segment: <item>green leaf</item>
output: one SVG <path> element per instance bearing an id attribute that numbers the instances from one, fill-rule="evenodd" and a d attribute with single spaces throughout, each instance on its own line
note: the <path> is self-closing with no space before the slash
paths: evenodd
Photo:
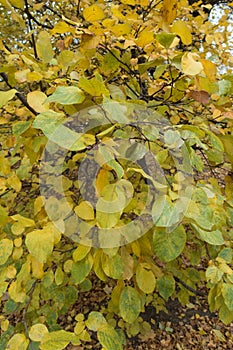
<path id="1" fill-rule="evenodd" d="M 5 238 L 1 240 L 0 241 L 0 265 L 4 265 L 7 261 L 9 257 L 12 253 L 13 249 L 13 242 L 10 240 L 6 238 Z"/>
<path id="2" fill-rule="evenodd" d="M 168 262 L 173 260 L 180 255 L 184 248 L 186 241 L 186 233 L 184 227 L 181 225 L 171 232 L 167 232 L 166 229 L 160 228 L 155 228 L 153 236 L 154 250 L 159 259 L 162 261 Z"/>
<path id="3" fill-rule="evenodd" d="M 9 350 L 27 350 L 29 342 L 28 338 L 27 340 L 24 334 L 17 333 L 13 335 L 13 337 L 8 341 L 6 349 Z"/>
<path id="4" fill-rule="evenodd" d="M 91 254 L 90 254 L 82 260 L 77 262 L 73 263 L 71 270 L 71 272 L 72 280 L 73 280 L 75 284 L 79 284 L 85 280 L 85 279 L 88 275 L 89 274 L 93 264 L 93 258 Z"/>
<path id="5" fill-rule="evenodd" d="M 97 331 L 105 325 L 108 323 L 102 314 L 103 313 L 92 311 L 88 316 L 88 318 L 86 322 L 86 326 L 91 330 L 93 331 Z"/>
<path id="6" fill-rule="evenodd" d="M 51 102 L 55 102 L 59 103 L 63 105 L 78 104 L 82 103 L 85 99 L 85 96 L 83 92 L 78 87 L 72 86 L 58 86 L 53 94 L 46 99 L 45 103 Z"/>
<path id="7" fill-rule="evenodd" d="M 158 279 L 157 282 L 157 287 L 160 295 L 167 301 L 170 296 L 172 295 L 175 290 L 175 282 L 174 278 L 170 275 L 164 275 Z"/>
<path id="8" fill-rule="evenodd" d="M 156 281 L 154 274 L 151 270 L 149 265 L 146 263 L 139 263 L 136 270 L 136 281 L 139 288 L 146 294 L 153 293 L 154 289 L 155 289 Z"/>
<path id="9" fill-rule="evenodd" d="M 47 229 L 42 229 L 44 230 L 35 230 L 27 234 L 25 242 L 28 250 L 36 259 L 43 263 L 45 263 L 52 252 L 54 244 L 54 236 L 53 232 Z"/>
<path id="10" fill-rule="evenodd" d="M 175 34 L 172 34 L 164 32 L 156 35 L 156 39 L 161 45 L 167 49 L 170 47 L 173 41 L 176 36 Z"/>
<path id="11" fill-rule="evenodd" d="M 112 256 L 114 257 L 109 258 L 108 262 L 109 268 L 109 276 L 114 279 L 118 279 L 122 278 L 123 270 L 123 264 L 121 256 L 117 254 L 118 255 Z"/>
<path id="12" fill-rule="evenodd" d="M 198 233 L 200 237 L 200 239 L 212 245 L 220 245 L 224 244 L 224 240 L 222 234 L 223 233 L 219 230 L 211 231 L 207 231 L 203 230 L 198 226 L 194 224 L 191 224 L 191 226 L 193 226 Z"/>
<path id="13" fill-rule="evenodd" d="M 0 91 L 0 108 L 1 108 L 7 104 L 7 102 L 13 98 L 17 92 L 17 90 L 15 89 L 10 89 L 12 90 L 4 91 Z"/>
<path id="14" fill-rule="evenodd" d="M 120 315 L 123 319 L 125 321 L 129 323 L 133 323 L 137 318 L 139 315 L 141 311 L 141 301 L 140 296 L 136 290 L 132 287 L 128 286 L 123 289 L 123 290 L 120 296 L 119 309 L 120 307 Z"/>
<path id="15" fill-rule="evenodd" d="M 41 31 L 40 33 L 39 31 L 38 39 L 36 43 L 36 47 L 38 55 L 41 60 L 46 63 L 49 63 L 52 59 L 54 55 L 54 54 L 50 39 L 50 35 L 45 31 Z"/>
<path id="16" fill-rule="evenodd" d="M 103 347 L 104 349 L 109 350 L 123 350 L 121 339 L 118 334 L 114 328 L 107 324 L 102 327 L 97 332 L 97 336 L 100 343 Z"/>
<path id="17" fill-rule="evenodd" d="M 17 138 L 18 137 L 22 134 L 30 127 L 31 123 L 31 121 L 20 121 L 16 123 L 15 123 L 12 128 L 14 136 Z"/>
<path id="18" fill-rule="evenodd" d="M 74 333 L 63 331 L 65 330 L 58 330 L 60 331 L 55 331 L 44 335 L 40 344 L 40 350 L 61 350 L 65 348 L 72 340 L 74 337 Z"/>
<path id="19" fill-rule="evenodd" d="M 227 283 L 223 283 L 222 288 L 222 294 L 224 298 L 224 301 L 227 307 L 230 311 L 233 311 L 233 284 Z"/>

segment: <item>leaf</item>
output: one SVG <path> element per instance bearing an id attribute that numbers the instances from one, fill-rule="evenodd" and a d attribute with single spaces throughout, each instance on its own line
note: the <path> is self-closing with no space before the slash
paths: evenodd
<path id="1" fill-rule="evenodd" d="M 159 278 L 158 277 L 157 283 L 157 287 L 160 295 L 167 301 L 170 296 L 172 296 L 172 295 L 175 290 L 175 282 L 174 278 L 170 275 L 164 275 Z"/>
<path id="2" fill-rule="evenodd" d="M 210 94 L 207 92 L 203 90 L 197 91 L 199 90 L 192 90 L 191 92 L 190 90 L 189 96 L 194 99 L 194 100 L 203 104 L 208 104 L 210 100 Z"/>
<path id="3" fill-rule="evenodd" d="M 206 277 L 207 281 L 210 281 L 215 284 L 219 282 L 222 278 L 223 274 L 223 272 L 215 266 L 209 266 L 206 271 Z"/>
<path id="4" fill-rule="evenodd" d="M 122 342 L 121 339 L 115 329 L 111 326 L 107 324 L 100 328 L 97 332 L 97 336 L 100 343 L 103 347 L 104 349 L 109 350 L 123 350 Z"/>
<path id="5" fill-rule="evenodd" d="M 67 332 L 63 330 L 58 330 L 60 331 L 56 331 L 48 333 L 47 333 L 44 335 L 40 344 L 40 350 L 61 350 L 65 348 L 72 340 L 74 338 L 74 334 L 70 332 Z"/>
<path id="6" fill-rule="evenodd" d="M 27 130 L 28 130 L 31 125 L 31 122 L 29 121 L 19 121 L 15 123 L 14 123 L 12 127 L 13 133 L 16 138 L 17 138 Z"/>
<path id="7" fill-rule="evenodd" d="M 180 255 L 184 248 L 186 241 L 186 233 L 184 227 L 181 225 L 171 232 L 167 232 L 166 229 L 160 228 L 156 228 L 154 231 L 153 238 L 154 250 L 156 254 L 161 261 L 168 262 L 173 260 Z"/>
<path id="8" fill-rule="evenodd" d="M 29 337 L 32 341 L 39 342 L 41 341 L 44 335 L 48 333 L 48 329 L 47 328 L 44 324 L 38 323 L 37 323 L 30 328 L 29 333 Z"/>
<path id="9" fill-rule="evenodd" d="M 79 245 L 73 253 L 73 259 L 75 262 L 83 260 L 89 252 L 90 252 L 91 248 L 90 246 Z"/>
<path id="10" fill-rule="evenodd" d="M 139 315 L 141 311 L 141 301 L 140 297 L 138 293 L 133 287 L 128 286 L 123 289 L 123 290 L 120 296 L 119 306 L 120 310 L 120 315 L 123 319 L 125 321 L 129 323 L 133 323 L 137 318 Z"/>
<path id="11" fill-rule="evenodd" d="M 205 73 L 208 78 L 212 83 L 216 81 L 217 69 L 216 65 L 212 62 L 208 60 L 204 59 L 201 59 L 200 62 L 202 63 L 204 70 Z"/>
<path id="12" fill-rule="evenodd" d="M 150 269 L 150 265 L 149 265 L 145 263 L 139 263 L 136 270 L 136 281 L 138 286 L 144 293 L 148 294 L 153 292 L 155 288 L 156 282 L 155 277 L 153 273 Z"/>
<path id="13" fill-rule="evenodd" d="M 12 254 L 13 250 L 13 242 L 10 240 L 6 238 L 5 238 L 1 240 L 0 241 L 0 265 L 4 265 L 7 261 L 10 255 Z"/>
<path id="14" fill-rule="evenodd" d="M 154 33 L 150 31 L 144 30 L 139 34 L 139 35 L 136 41 L 136 42 L 139 47 L 145 47 L 147 45 L 152 43 L 154 39 Z"/>
<path id="15" fill-rule="evenodd" d="M 27 101 L 30 106 L 37 112 L 40 113 L 44 112 L 49 109 L 49 105 L 44 103 L 47 97 L 43 92 L 39 91 L 33 91 L 29 93 L 28 93 L 27 97 Z"/>
<path id="16" fill-rule="evenodd" d="M 182 40 L 183 44 L 187 45 L 191 45 L 192 43 L 192 35 L 189 27 L 185 21 L 179 20 L 172 25 L 172 32 L 180 36 L 181 40 Z"/>
<path id="17" fill-rule="evenodd" d="M 185 74 L 190 75 L 194 75 L 192 76 L 199 74 L 203 70 L 203 66 L 201 62 L 199 60 L 199 56 L 195 53 L 187 52 L 182 56 L 181 63 L 182 69 Z"/>
<path id="18" fill-rule="evenodd" d="M 109 92 L 105 86 L 101 75 L 97 73 L 96 73 L 94 78 L 88 79 L 83 76 L 80 78 L 79 83 L 79 87 L 92 96 L 103 96 L 101 95 L 109 96 Z"/>
<path id="19" fill-rule="evenodd" d="M 93 263 L 93 258 L 91 254 L 90 254 L 83 259 L 84 260 L 78 261 L 72 264 L 71 273 L 72 279 L 76 285 L 82 283 L 89 274 L 91 270 Z"/>
<path id="20" fill-rule="evenodd" d="M 52 59 L 54 55 L 54 54 L 50 39 L 50 35 L 45 31 L 41 31 L 40 33 L 39 31 L 38 39 L 36 43 L 37 52 L 40 59 L 45 63 L 49 63 Z"/>
<path id="21" fill-rule="evenodd" d="M 35 230 L 27 234 L 25 242 L 28 250 L 36 259 L 43 263 L 45 263 L 52 252 L 54 244 L 54 234 L 49 230 L 44 229 L 42 230 Z"/>
<path id="22" fill-rule="evenodd" d="M 110 120 L 114 121 L 118 123 L 128 123 L 129 121 L 129 120 L 126 115 L 127 109 L 127 107 L 123 104 L 113 100 L 105 96 L 104 97 L 103 102 L 103 106 L 104 110 L 108 113 Z"/>
<path id="23" fill-rule="evenodd" d="M 229 283 L 223 283 L 222 286 L 222 294 L 224 298 L 224 301 L 227 307 L 230 311 L 233 311 L 233 285 Z"/>
<path id="24" fill-rule="evenodd" d="M 91 204 L 87 201 L 82 201 L 79 205 L 75 207 L 74 211 L 76 215 L 80 218 L 84 220 L 93 220 L 95 215 L 94 212 L 94 210 Z"/>
<path id="25" fill-rule="evenodd" d="M 175 18 L 176 18 L 177 8 L 177 1 L 175 0 L 165 0 L 163 1 L 162 12 L 162 17 L 165 23 L 168 24 L 172 23 Z"/>
<path id="26" fill-rule="evenodd" d="M 7 104 L 7 102 L 13 98 L 17 92 L 17 90 L 15 89 L 10 89 L 12 90 L 4 91 L 0 91 L 0 108 L 1 108 Z"/>
<path id="27" fill-rule="evenodd" d="M 95 4 L 84 8 L 83 15 L 86 21 L 93 23 L 91 22 L 93 22 L 102 20 L 105 16 L 104 12 L 100 6 Z"/>
<path id="28" fill-rule="evenodd" d="M 94 312 L 90 312 L 90 313 L 86 322 L 85 322 L 87 327 L 91 330 L 93 331 L 97 331 L 105 325 L 108 323 L 102 314 L 103 313 L 92 311 Z"/>
<path id="29" fill-rule="evenodd" d="M 27 339 L 26 339 L 25 335 L 20 333 L 15 333 L 17 334 L 14 334 L 12 338 L 11 338 L 7 344 L 6 349 L 7 350 L 27 350 L 29 344 L 29 340 Z"/>
<path id="30" fill-rule="evenodd" d="M 51 102 L 56 102 L 65 105 L 77 104 L 81 104 L 85 99 L 85 95 L 84 94 L 78 87 L 72 86 L 58 86 L 53 94 L 46 99 L 46 103 Z"/>
<path id="31" fill-rule="evenodd" d="M 23 0 L 9 0 L 10 3 L 15 7 L 23 10 L 24 9 L 25 1 Z"/>
<path id="32" fill-rule="evenodd" d="M 206 231 L 200 228 L 198 225 L 192 224 L 192 225 L 198 233 L 201 239 L 202 240 L 212 245 L 220 245 L 224 244 L 224 240 L 222 234 L 223 233 L 219 230 L 210 231 Z"/>
<path id="33" fill-rule="evenodd" d="M 156 39 L 161 45 L 167 49 L 171 46 L 172 43 L 176 36 L 175 34 L 172 34 L 164 32 L 156 35 Z"/>

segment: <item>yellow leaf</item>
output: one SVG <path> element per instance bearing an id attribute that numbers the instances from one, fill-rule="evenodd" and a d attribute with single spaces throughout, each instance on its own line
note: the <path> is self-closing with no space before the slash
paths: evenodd
<path id="1" fill-rule="evenodd" d="M 29 332 L 29 336 L 31 340 L 36 342 L 40 342 L 45 334 L 48 333 L 48 329 L 47 328 L 44 324 L 38 323 L 37 323 L 30 328 Z"/>
<path id="2" fill-rule="evenodd" d="M 164 0 L 163 2 L 162 13 L 162 17 L 164 22 L 168 24 L 172 23 L 175 18 L 176 18 L 177 8 L 177 0 Z"/>
<path id="3" fill-rule="evenodd" d="M 190 75 L 195 75 L 199 74 L 203 70 L 203 66 L 201 62 L 198 61 L 199 57 L 196 53 L 186 52 L 183 56 L 181 62 L 182 69 L 185 74 Z"/>
<path id="4" fill-rule="evenodd" d="M 24 9 L 25 2 L 23 1 L 25 0 L 9 0 L 9 1 L 12 5 L 13 6 L 20 9 Z"/>
<path id="5" fill-rule="evenodd" d="M 49 108 L 49 103 L 45 104 L 44 103 L 47 98 L 47 97 L 43 92 L 39 91 L 31 91 L 33 92 L 29 92 L 27 96 L 27 101 L 28 103 L 36 112 L 41 113 L 47 111 Z"/>
<path id="6" fill-rule="evenodd" d="M 95 5 L 90 6 L 85 8 L 83 12 L 83 15 L 86 21 L 93 22 L 97 21 L 102 20 L 105 16 L 104 12 L 100 6 L 93 4 Z"/>
<path id="7" fill-rule="evenodd" d="M 11 338 L 7 344 L 6 349 L 9 350 L 25 350 L 27 349 L 29 344 L 29 340 L 27 339 L 26 338 L 24 334 L 23 334 L 18 333 L 14 334 L 12 338 Z"/>
<path id="8" fill-rule="evenodd" d="M 45 263 L 52 252 L 54 244 L 54 237 L 53 233 L 49 230 L 44 229 L 42 230 L 35 230 L 27 234 L 25 242 L 28 250 L 31 254 L 32 255 L 42 263 Z"/>
<path id="9" fill-rule="evenodd" d="M 38 73 L 40 72 L 32 71 L 34 72 L 28 72 L 27 75 L 27 81 L 30 82 L 36 82 L 41 81 L 43 77 L 42 74 Z"/>
<path id="10" fill-rule="evenodd" d="M 30 255 L 31 264 L 32 272 L 32 276 L 38 279 L 42 279 L 44 275 L 43 264 L 44 263 L 42 263 L 35 258 L 34 256 Z"/>
<path id="11" fill-rule="evenodd" d="M 21 190 L 22 184 L 20 180 L 19 179 L 16 174 L 12 174 L 7 180 L 7 185 L 12 188 L 17 192 L 19 192 Z"/>
<path id="12" fill-rule="evenodd" d="M 188 45 L 190 45 L 192 42 L 192 35 L 189 26 L 186 24 L 187 23 L 181 20 L 179 20 L 175 22 L 172 27 L 172 32 L 180 36 L 181 40 L 182 40 L 183 44 Z"/>
<path id="13" fill-rule="evenodd" d="M 30 74 L 30 69 L 24 69 L 26 70 L 21 70 L 16 72 L 15 74 L 15 78 L 18 82 L 22 83 L 27 81 L 27 76 L 29 72 Z"/>
<path id="14" fill-rule="evenodd" d="M 127 23 L 123 23 L 125 24 L 118 24 L 112 27 L 111 30 L 116 36 L 120 36 L 130 34 L 131 30 L 131 26 Z"/>
<path id="15" fill-rule="evenodd" d="M 217 69 L 215 64 L 212 62 L 208 60 L 202 59 L 199 61 L 202 63 L 204 70 L 204 71 L 206 75 L 210 81 L 211 82 L 215 82 L 216 80 Z"/>
<path id="16" fill-rule="evenodd" d="M 8 91 L 0 91 L 0 108 L 1 108 L 5 105 L 6 105 L 8 101 L 12 99 L 15 95 L 17 91 L 16 89 L 12 89 Z"/>
<path id="17" fill-rule="evenodd" d="M 91 247 L 89 246 L 79 245 L 77 249 L 73 252 L 73 258 L 75 262 L 80 261 L 83 259 L 84 259 L 91 249 Z"/>
<path id="18" fill-rule="evenodd" d="M 109 185 L 109 171 L 105 169 L 100 169 L 100 171 L 98 173 L 95 185 L 96 191 L 98 195 L 99 196 L 103 190 L 105 186 Z"/>
<path id="19" fill-rule="evenodd" d="M 138 40 L 137 38 L 136 42 L 139 47 L 143 47 L 147 45 L 152 43 L 154 38 L 154 33 L 152 32 L 150 32 L 146 30 L 142 31 L 139 35 Z"/>
<path id="20" fill-rule="evenodd" d="M 85 220 L 93 220 L 94 218 L 94 210 L 91 204 L 87 201 L 83 201 L 77 206 L 76 206 L 74 210 L 77 216 L 82 219 Z"/>
<path id="21" fill-rule="evenodd" d="M 83 76 L 81 77 L 79 81 L 79 85 L 84 91 L 88 93 L 92 96 L 98 96 L 105 95 L 109 96 L 109 92 L 105 86 L 104 82 L 103 81 L 102 76 L 97 73 L 92 79 L 88 79 Z"/>
<path id="22" fill-rule="evenodd" d="M 5 238 L 1 240 L 0 241 L 0 265 L 4 265 L 7 261 L 9 257 L 12 253 L 13 249 L 13 242 L 10 240 L 6 238 Z"/>
<path id="23" fill-rule="evenodd" d="M 23 303 L 25 301 L 26 297 L 26 290 L 20 286 L 22 285 L 17 281 L 13 281 L 10 286 L 8 290 L 9 295 L 11 299 L 18 303 Z M 13 350 L 18 349 L 16 348 L 9 348 Z"/>

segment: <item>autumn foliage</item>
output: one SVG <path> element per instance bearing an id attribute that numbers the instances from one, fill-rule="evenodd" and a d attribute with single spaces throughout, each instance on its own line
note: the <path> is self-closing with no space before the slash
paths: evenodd
<path id="1" fill-rule="evenodd" d="M 90 342 L 94 333 L 104 350 L 119 350 L 124 348 L 125 339 L 141 333 L 145 336 L 150 334 L 150 325 L 139 316 L 151 304 L 159 311 L 164 310 L 167 299 L 177 297 L 182 304 L 188 304 L 191 296 L 207 288 L 210 311 L 219 311 L 220 318 L 226 325 L 233 320 L 233 181 L 233 119 L 232 104 L 233 82 L 232 38 L 229 29 L 229 18 L 233 3 L 223 5 L 219 18 L 214 18 L 214 9 L 209 5 L 170 0 L 158 1 L 150 0 L 92 1 L 88 0 L 56 1 L 3 0 L 1 4 L 0 65 L 0 134 L 0 246 L 1 350 L 29 349 L 62 350 L 69 344 L 78 345 Z M 108 291 L 107 305 L 99 305 L 99 310 L 90 310 L 73 315 L 75 324 L 73 331 L 67 331 L 60 326 L 58 317 L 68 314 L 81 294 L 91 290 L 93 278 L 105 283 Z"/>

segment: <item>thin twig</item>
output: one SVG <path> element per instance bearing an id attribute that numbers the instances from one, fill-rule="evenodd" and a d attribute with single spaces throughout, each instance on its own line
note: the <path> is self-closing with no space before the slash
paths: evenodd
<path id="1" fill-rule="evenodd" d="M 175 281 L 180 284 L 185 288 L 191 292 L 198 296 L 204 296 L 204 293 L 200 292 L 201 291 L 196 290 L 189 286 L 184 282 L 178 278 L 179 277 L 174 276 Z"/>

